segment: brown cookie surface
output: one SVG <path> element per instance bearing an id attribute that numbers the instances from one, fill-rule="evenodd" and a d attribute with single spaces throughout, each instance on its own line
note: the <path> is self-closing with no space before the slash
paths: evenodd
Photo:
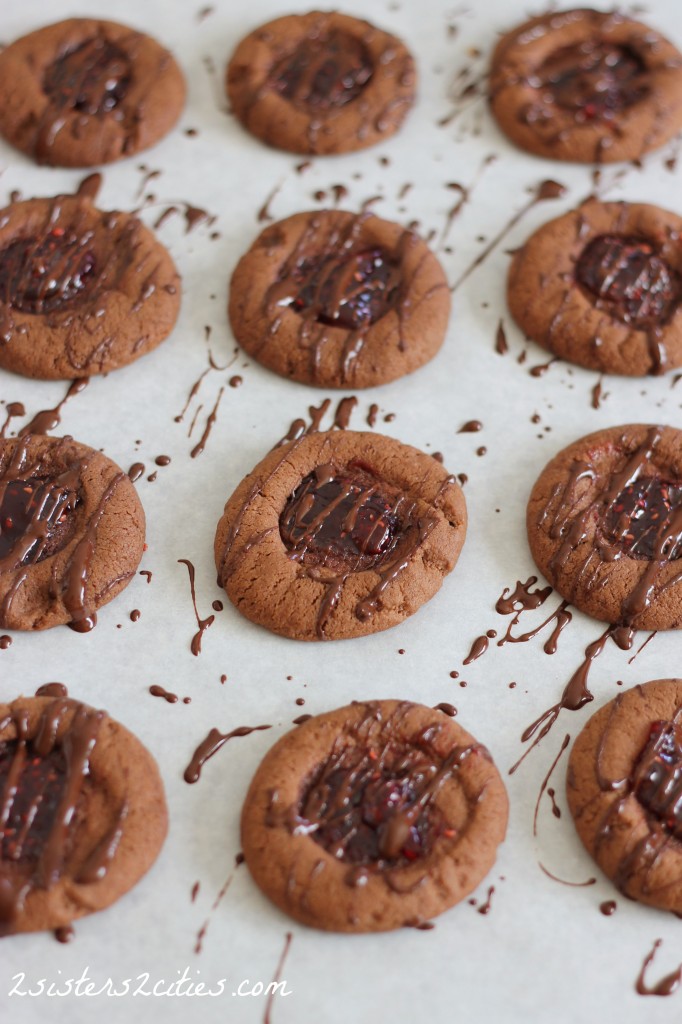
<path id="1" fill-rule="evenodd" d="M 92 176 L 77 195 L 15 202 L 0 212 L 0 367 L 30 377 L 44 379 L 70 379 L 107 372 L 132 362 L 160 344 L 172 330 L 179 311 L 180 280 L 169 253 L 139 219 L 126 213 L 101 211 L 93 205 L 91 194 L 97 189 L 97 176 Z"/>
<path id="2" fill-rule="evenodd" d="M 307 435 L 273 449 L 239 486 L 228 501 L 215 537 L 215 555 L 219 581 L 238 610 L 251 620 L 283 636 L 303 640 L 342 639 L 375 633 L 403 621 L 434 595 L 457 561 L 466 532 L 466 507 L 461 489 L 440 463 L 416 449 L 378 434 L 343 431 Z"/>
<path id="3" fill-rule="evenodd" d="M 415 98 L 416 75 L 413 58 L 401 40 L 361 20 L 336 12 L 317 12 L 281 17 L 259 27 L 239 43 L 227 67 L 226 90 L 236 118 L 254 135 L 273 147 L 305 154 L 336 154 L 368 147 L 391 136 L 400 127 Z"/>
<path id="4" fill-rule="evenodd" d="M 0 704 L 0 935 L 60 928 L 80 917 L 109 906 L 137 883 L 155 861 L 167 833 L 167 814 L 163 786 L 154 759 L 137 738 L 103 712 L 62 696 L 37 696 Z"/>
<path id="5" fill-rule="evenodd" d="M 567 793 L 569 806 L 582 842 L 604 872 L 628 898 L 682 914 L 682 692 L 682 679 L 660 679 L 636 686 L 617 697 L 593 715 L 574 743 L 568 766 Z"/>
<path id="6" fill-rule="evenodd" d="M 246 863 L 260 889 L 287 914 L 308 925 L 332 931 L 351 932 L 379 931 L 419 924 L 451 907 L 474 889 L 491 868 L 506 831 L 508 802 L 504 784 L 487 750 L 443 712 L 405 701 L 360 702 L 310 719 L 280 739 L 263 760 L 251 784 L 242 813 L 242 842 Z"/>
<path id="7" fill-rule="evenodd" d="M 107 457 L 69 437 L 59 438 L 27 435 L 20 439 L 0 439 L 0 625 L 5 629 L 36 630 L 67 623 L 78 632 L 89 631 L 96 623 L 96 610 L 114 598 L 131 580 L 143 554 L 145 535 L 145 516 L 131 479 Z"/>
<path id="8" fill-rule="evenodd" d="M 610 162 L 636 159 L 671 139 L 682 127 L 682 56 L 675 46 L 653 29 L 616 11 L 603 12 L 587 9 L 574 9 L 541 15 L 515 28 L 499 41 L 493 55 L 490 74 L 490 107 L 501 129 L 520 148 L 544 157 L 577 162 Z"/>
<path id="9" fill-rule="evenodd" d="M 437 353 L 444 339 L 450 311 L 450 294 L 444 272 L 435 255 L 414 232 L 366 213 L 358 215 L 343 211 L 322 211 L 296 214 L 265 229 L 237 265 L 230 284 L 229 317 L 236 339 L 251 356 L 280 375 L 320 387 L 368 387 L 388 382 L 421 367 Z"/>
<path id="10" fill-rule="evenodd" d="M 510 267 L 507 296 L 510 310 L 519 326 L 531 338 L 560 357 L 590 369 L 634 376 L 659 373 L 682 364 L 682 255 L 680 244 L 682 217 L 651 205 L 630 203 L 601 203 L 592 199 L 576 209 L 542 226 L 515 254 Z"/>
<path id="11" fill-rule="evenodd" d="M 596 619 L 635 629 L 669 629 L 682 627 L 682 455 L 682 431 L 666 426 L 629 425 L 590 433 L 559 453 L 544 469 L 533 488 L 527 510 L 528 540 L 536 564 L 563 598 Z"/>
<path id="12" fill-rule="evenodd" d="M 8 141 L 40 163 L 61 166 L 93 166 L 129 156 L 156 143 L 169 132 L 180 115 L 185 101 L 185 85 L 183 75 L 171 54 L 149 36 L 114 22 L 84 18 L 73 18 L 41 28 L 17 40 L 0 54 L 0 131 Z"/>

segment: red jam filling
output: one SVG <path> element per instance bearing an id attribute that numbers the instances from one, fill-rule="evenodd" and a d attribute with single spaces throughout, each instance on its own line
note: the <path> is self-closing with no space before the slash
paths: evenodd
<path id="1" fill-rule="evenodd" d="M 119 105 L 128 90 L 131 80 L 131 70 L 129 58 L 119 46 L 100 36 L 90 39 L 59 57 L 48 67 L 43 80 L 43 90 L 53 104 L 61 109 L 66 108 L 91 116 L 109 113 Z"/>
<path id="2" fill-rule="evenodd" d="M 320 466 L 303 479 L 288 500 L 280 517 L 280 536 L 293 557 L 307 565 L 319 565 L 339 572 L 364 570 L 380 565 L 395 547 L 402 533 L 402 524 L 397 512 L 397 501 L 383 493 L 381 481 L 355 466 L 345 473 L 335 471 L 330 465 Z"/>
<path id="3" fill-rule="evenodd" d="M 0 481 L 0 561 L 16 553 L 20 565 L 34 564 L 62 549 L 71 537 L 75 525 L 71 514 L 79 502 L 77 494 L 67 486 L 60 485 L 57 481 L 38 478 L 33 479 Z"/>
<path id="4" fill-rule="evenodd" d="M 650 813 L 677 839 L 682 839 L 682 729 L 672 721 L 658 721 L 652 724 L 648 741 L 635 767 L 632 781 L 635 794 L 641 805 Z"/>
<path id="5" fill-rule="evenodd" d="M 54 826 L 56 814 L 66 783 L 66 761 L 61 748 L 55 748 L 44 758 L 32 752 L 30 744 L 22 749 L 16 741 L 0 743 L 0 853 L 3 860 L 17 862 L 35 861 L 40 857 L 45 843 Z M 8 793 L 6 786 L 10 771 L 17 763 L 22 764 L 14 794 Z"/>
<path id="6" fill-rule="evenodd" d="M 59 310 L 76 304 L 87 292 L 96 279 L 96 261 L 90 246 L 93 234 L 79 235 L 68 229 L 55 227 L 43 238 L 16 238 L 0 252 L 0 301 L 21 312 L 35 315 Z"/>
<path id="7" fill-rule="evenodd" d="M 395 867 L 407 866 L 430 852 L 437 838 L 447 832 L 441 813 L 428 798 L 428 787 L 439 770 L 426 753 L 405 744 L 390 744 L 378 750 L 352 746 L 333 754 L 319 769 L 301 797 L 298 814 L 311 838 L 338 859 L 354 866 L 385 864 Z"/>
<path id="8" fill-rule="evenodd" d="M 315 319 L 322 324 L 353 330 L 366 328 L 384 316 L 395 304 L 399 296 L 400 277 L 398 269 L 383 250 L 377 248 L 343 256 L 329 255 L 303 261 L 293 272 L 291 279 L 298 292 L 287 303 L 295 311 Z"/>
<path id="9" fill-rule="evenodd" d="M 645 560 L 662 559 L 673 560 L 682 556 L 682 515 L 675 514 L 682 508 L 682 482 L 670 482 L 658 476 L 641 476 L 631 483 L 621 492 L 606 512 L 602 526 L 604 534 L 609 542 L 617 544 L 624 553 L 630 557 Z"/>
<path id="10" fill-rule="evenodd" d="M 269 83 L 272 88 L 295 106 L 308 110 L 312 108 L 321 112 L 343 106 L 352 101 L 360 94 L 372 76 L 373 68 L 370 56 L 362 42 L 346 32 L 336 29 L 322 36 L 310 36 L 302 40 L 295 49 L 276 62 L 270 72 Z"/>
<path id="11" fill-rule="evenodd" d="M 645 240 L 614 235 L 603 235 L 595 238 L 585 247 L 576 264 L 576 280 L 614 317 L 637 327 L 644 328 L 667 322 L 676 310 L 681 292 L 680 278 L 673 268 L 657 254 L 655 247 Z"/>
<path id="12" fill-rule="evenodd" d="M 536 73 L 539 88 L 548 93 L 557 106 L 574 114 L 576 121 L 587 122 L 612 118 L 615 114 L 634 105 L 647 95 L 649 90 L 643 78 L 647 70 L 637 54 L 629 48 L 594 39 L 560 48 L 550 55 Z"/>

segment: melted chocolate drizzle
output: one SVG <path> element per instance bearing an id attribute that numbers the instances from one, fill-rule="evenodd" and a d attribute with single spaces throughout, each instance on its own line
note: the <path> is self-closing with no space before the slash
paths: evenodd
<path id="1" fill-rule="evenodd" d="M 125 96 L 132 78 L 130 62 L 124 50 L 102 36 L 96 36 L 62 54 L 47 68 L 43 80 L 43 90 L 53 107 L 61 111 L 73 110 L 89 116 L 99 116 L 115 110 Z"/>
<path id="2" fill-rule="evenodd" d="M 76 306 L 91 288 L 96 278 L 97 267 L 95 256 L 91 248 L 92 232 L 80 233 L 56 225 L 42 237 L 21 237 L 13 239 L 0 253 L 0 298 L 6 305 L 23 313 L 39 315 Z"/>
<path id="3" fill-rule="evenodd" d="M 635 984 L 636 991 L 639 995 L 670 996 L 677 989 L 682 978 L 682 963 L 677 969 L 665 976 L 653 986 L 647 985 L 645 979 L 647 970 L 653 961 L 657 950 L 663 942 L 658 938 L 644 960 Z"/>
<path id="4" fill-rule="evenodd" d="M 372 77 L 373 67 L 368 51 L 361 40 L 348 33 L 338 29 L 331 29 L 319 34 L 307 36 L 291 51 L 276 62 L 270 72 L 268 86 L 297 108 L 307 111 L 323 112 L 346 105 L 358 97 Z"/>
<path id="5" fill-rule="evenodd" d="M 89 761 L 106 714 L 58 696 L 45 705 L 35 731 L 30 734 L 26 710 L 16 709 L 1 723 L 4 729 L 11 725 L 15 738 L 0 741 L 0 863 L 9 861 L 9 867 L 0 876 L 0 934 L 10 934 L 27 897 L 34 889 L 51 889 L 66 872 L 77 881 L 91 882 L 103 878 L 116 851 L 127 809 L 124 803 L 112 833 L 75 863 L 73 837 L 78 827 L 78 809 L 89 772 Z M 68 725 L 63 726 L 64 717 L 71 713 Z"/>
<path id="6" fill-rule="evenodd" d="M 644 80 L 646 69 L 640 57 L 629 47 L 612 43 L 595 37 L 554 50 L 534 74 L 531 83 L 538 89 L 543 99 L 537 105 L 524 111 L 524 119 L 530 123 L 535 119 L 547 117 L 552 103 L 573 114 L 577 123 L 610 120 L 617 114 L 641 101 L 650 91 Z"/>
<path id="7" fill-rule="evenodd" d="M 576 280 L 599 307 L 623 322 L 642 330 L 667 323 L 677 309 L 682 292 L 682 283 L 677 273 L 657 252 L 657 246 L 648 240 L 613 235 L 600 235 L 593 238 L 579 256 L 575 269 Z"/>
<path id="8" fill-rule="evenodd" d="M 229 732 L 224 734 L 213 728 L 202 742 L 197 747 L 184 773 L 183 778 L 189 784 L 195 783 L 199 780 L 203 766 L 214 755 L 232 738 L 247 736 L 254 732 L 270 729 L 272 725 L 261 725 L 253 727 L 247 726 L 238 727 Z"/>

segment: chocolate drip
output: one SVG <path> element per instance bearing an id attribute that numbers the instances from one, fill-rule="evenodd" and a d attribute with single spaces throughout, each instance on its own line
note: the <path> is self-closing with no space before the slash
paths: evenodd
<path id="1" fill-rule="evenodd" d="M 11 402 L 6 405 L 6 418 L 0 429 L 0 438 L 5 438 L 12 419 L 22 417 L 25 415 L 26 411 L 22 402 Z"/>
<path id="2" fill-rule="evenodd" d="M 28 715 L 18 708 L 2 723 L 5 730 L 10 722 L 16 738 L 0 741 L 0 858 L 16 866 L 0 880 L 0 934 L 12 933 L 17 915 L 33 889 L 51 889 L 67 871 L 78 881 L 82 872 L 88 882 L 103 878 L 116 850 L 113 833 L 88 854 L 80 865 L 73 864 L 73 834 L 78 825 L 78 809 L 86 779 L 89 775 L 89 761 L 106 714 L 58 696 L 44 707 L 34 733 L 29 737 Z M 114 831 L 121 828 L 125 812 L 121 812 Z M 70 716 L 67 726 L 63 725 L 65 716 Z"/>
<path id="3" fill-rule="evenodd" d="M 215 620 L 215 615 L 211 614 L 205 618 L 201 619 L 198 612 L 196 597 L 195 580 L 195 568 L 192 562 L 187 559 L 178 559 L 178 564 L 184 564 L 187 568 L 189 576 L 191 595 L 194 612 L 198 629 L 197 633 L 193 637 L 190 646 L 191 651 L 194 656 L 200 655 L 203 636 L 205 632 Z"/>
<path id="4" fill-rule="evenodd" d="M 643 77 L 648 73 L 639 55 L 629 47 L 616 44 L 596 38 L 559 48 L 552 53 L 533 75 L 529 83 L 535 87 L 542 98 L 523 114 L 528 123 L 549 118 L 552 103 L 573 114 L 577 123 L 613 121 L 615 115 L 639 102 L 650 92 Z"/>
<path id="5" fill-rule="evenodd" d="M 682 839 L 682 728 L 675 722 L 658 721 L 652 725 L 648 741 L 635 767 L 631 784 L 635 795 L 642 806 L 675 838 Z"/>
<path id="6" fill-rule="evenodd" d="M 21 237 L 13 239 L 0 253 L 0 299 L 8 306 L 21 312 L 36 315 L 67 309 L 78 305 L 91 289 L 97 274 L 96 259 L 91 247 L 93 235 L 92 230 L 80 235 L 73 230 L 55 226 L 42 237 Z"/>
<path id="7" fill-rule="evenodd" d="M 635 988 L 638 994 L 643 995 L 668 996 L 673 994 L 682 979 L 682 963 L 676 970 L 665 976 L 655 985 L 651 987 L 646 984 L 645 977 L 647 969 L 653 961 L 657 950 L 663 942 L 657 938 L 650 952 L 645 958 L 635 984 Z"/>
<path id="8" fill-rule="evenodd" d="M 184 773 L 183 777 L 186 782 L 192 784 L 198 782 L 204 764 L 222 748 L 226 742 L 235 737 L 245 737 L 256 731 L 261 731 L 269 729 L 271 725 L 261 725 L 253 727 L 245 726 L 239 727 L 225 734 L 221 733 L 214 727 L 196 749 Z"/>
<path id="9" fill-rule="evenodd" d="M 85 389 L 89 382 L 89 378 L 79 378 L 70 383 L 63 399 L 54 408 L 40 411 L 19 431 L 19 436 L 25 436 L 29 434 L 45 434 L 57 428 L 61 422 L 61 411 L 64 406 L 71 398 Z"/>
<path id="10" fill-rule="evenodd" d="M 533 836 L 537 835 L 537 821 L 541 799 L 544 792 L 547 788 L 550 779 L 561 757 L 567 748 L 570 741 L 570 734 L 566 734 L 561 746 L 548 771 L 541 785 L 535 807 L 533 821 Z M 553 805 L 553 812 L 556 817 L 560 817 L 560 812 L 557 814 L 558 809 L 554 803 L 552 790 L 546 790 L 552 795 Z"/>

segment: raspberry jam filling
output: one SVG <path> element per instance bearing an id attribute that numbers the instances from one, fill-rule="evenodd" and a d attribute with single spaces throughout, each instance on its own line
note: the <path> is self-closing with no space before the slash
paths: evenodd
<path id="1" fill-rule="evenodd" d="M 296 296 L 287 300 L 287 304 L 297 312 L 312 317 L 322 324 L 353 330 L 366 328 L 384 316 L 395 304 L 399 296 L 400 276 L 398 268 L 382 249 L 377 248 L 343 256 L 331 255 L 303 261 L 293 272 L 292 281 L 298 289 Z"/>
<path id="2" fill-rule="evenodd" d="M 55 226 L 44 238 L 17 238 L 0 252 L 0 300 L 18 311 L 33 315 L 52 312 L 76 304 L 88 291 L 96 279 L 96 263 L 94 254 L 89 247 L 93 234 L 78 235 L 71 230 Z"/>
<path id="3" fill-rule="evenodd" d="M 576 264 L 576 279 L 599 303 L 611 316 L 640 328 L 645 328 L 665 323 L 675 313 L 682 289 L 679 276 L 667 262 L 657 254 L 654 245 L 644 240 L 615 235 L 601 235 L 593 239 L 582 252 Z"/>
<path id="4" fill-rule="evenodd" d="M 3 860 L 17 862 L 30 862 L 38 859 L 54 826 L 58 807 L 65 789 L 67 777 L 66 761 L 62 750 L 57 747 L 44 757 L 34 754 L 30 745 L 22 747 L 15 741 L 0 743 L 0 853 Z M 20 768 L 18 778 L 14 774 Z"/>
<path id="5" fill-rule="evenodd" d="M 358 571 L 379 566 L 394 549 L 403 532 L 402 524 L 397 512 L 397 501 L 383 493 L 381 481 L 354 465 L 344 472 L 338 472 L 330 465 L 322 465 L 306 476 L 288 499 L 279 521 L 281 538 L 293 557 L 307 565 L 326 567 L 339 572 Z"/>
<path id="6" fill-rule="evenodd" d="M 649 90 L 642 77 L 647 72 L 643 62 L 635 52 L 626 46 L 621 46 L 594 39 L 560 48 L 552 53 L 536 72 L 537 87 L 550 94 L 555 105 L 574 114 L 576 121 L 587 122 L 612 118 L 614 114 L 633 106 L 647 95 Z"/>
<path id="7" fill-rule="evenodd" d="M 662 559 L 673 560 L 682 556 L 682 482 L 670 482 L 658 476 L 643 476 L 628 485 L 608 508 L 602 526 L 604 534 L 609 542 L 617 544 L 625 555 L 643 560 Z"/>
<path id="8" fill-rule="evenodd" d="M 353 866 L 387 864 L 393 867 L 405 866 L 428 854 L 439 836 L 449 833 L 442 816 L 431 800 L 429 789 L 439 770 L 427 753 L 404 743 L 390 743 L 377 750 L 351 746 L 333 754 L 318 769 L 302 795 L 297 816 L 305 823 L 303 828 L 321 846 L 338 859 Z"/>
<path id="9" fill-rule="evenodd" d="M 72 513 L 79 503 L 76 492 L 54 480 L 34 478 L 27 480 L 12 480 L 0 483 L 0 561 L 12 556 L 16 556 L 19 565 L 34 564 L 62 549 L 70 539 L 75 529 L 75 522 Z"/>
<path id="10" fill-rule="evenodd" d="M 676 839 L 682 839 L 682 729 L 672 721 L 658 721 L 652 724 L 648 741 L 635 767 L 632 780 L 635 794 L 641 805 L 656 818 Z"/>
<path id="11" fill-rule="evenodd" d="M 131 81 L 130 61 L 122 49 L 105 38 L 99 36 L 88 40 L 58 58 L 48 67 L 43 80 L 43 90 L 53 104 L 61 109 L 66 108 L 88 115 L 106 114 L 115 109 L 125 96 Z"/>
<path id="12" fill-rule="evenodd" d="M 340 107 L 354 100 L 362 91 L 372 76 L 373 66 L 368 52 L 362 42 L 346 32 L 339 30 L 332 30 L 322 36 L 312 36 L 304 38 L 295 49 L 275 63 L 270 73 L 269 80 L 270 87 L 295 106 L 305 110 L 312 108 L 321 112 Z"/>

